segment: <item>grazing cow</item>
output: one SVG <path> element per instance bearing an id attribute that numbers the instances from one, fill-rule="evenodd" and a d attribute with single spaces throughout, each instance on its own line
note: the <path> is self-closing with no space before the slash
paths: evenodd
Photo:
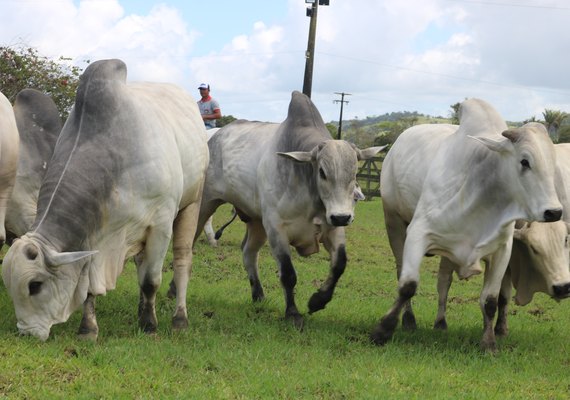
<path id="1" fill-rule="evenodd" d="M 71 313 L 83 304 L 84 312 L 78 334 L 95 339 L 98 333 L 94 307 L 94 297 L 114 288 L 127 258 L 135 256 L 140 288 L 139 323 L 144 332 L 156 331 L 155 296 L 161 281 L 162 264 L 172 236 L 174 257 L 174 279 L 178 294 L 173 322 L 174 329 L 187 327 L 186 290 L 192 257 L 192 240 L 195 233 L 208 155 L 205 129 L 195 101 L 189 94 L 174 85 L 151 83 L 126 83 L 126 65 L 120 60 L 102 60 L 90 64 L 81 77 L 74 107 L 61 132 L 39 193 L 37 216 L 29 232 L 13 243 L 4 260 L 3 280 L 14 303 L 19 332 L 47 340 L 52 324 L 65 322 Z"/>
<path id="2" fill-rule="evenodd" d="M 10 198 L 14 188 L 18 164 L 19 142 L 19 134 L 13 108 L 9 100 L 0 92 L 0 249 L 6 240 L 5 220 Z"/>
<path id="3" fill-rule="evenodd" d="M 497 308 L 501 283 L 510 258 L 515 219 L 552 222 L 561 219 L 562 209 L 555 190 L 554 179 L 556 169 L 554 147 L 542 124 L 531 123 L 517 129 L 508 130 L 503 120 L 490 105 L 479 99 L 471 99 L 461 103 L 461 126 L 441 125 L 434 129 L 423 126 L 413 127 L 402 134 L 394 144 L 383 164 L 381 183 L 386 228 L 396 260 L 399 283 L 398 298 L 372 333 L 371 338 L 376 344 L 384 344 L 391 338 L 398 322 L 400 313 L 415 293 L 418 285 L 421 260 L 424 254 L 439 255 L 446 261 L 454 264 L 461 278 L 481 272 L 480 261 L 484 260 L 488 264 L 480 302 L 484 323 L 482 348 L 493 351 L 497 345 L 492 325 Z M 403 327 L 415 327 L 414 314 L 404 312 Z"/>
<path id="4" fill-rule="evenodd" d="M 243 260 L 250 281 L 253 301 L 264 299 L 264 293 L 258 274 L 258 252 L 267 239 L 279 269 L 281 283 L 284 289 L 286 307 L 285 314 L 300 328 L 304 322 L 293 299 L 297 277 L 291 259 L 289 246 L 293 246 L 304 257 L 319 251 L 319 243 L 323 243 L 330 256 L 330 273 L 323 285 L 309 300 L 309 312 L 314 312 L 324 308 L 331 299 L 337 282 L 344 271 L 347 259 L 345 249 L 345 228 L 354 220 L 355 189 L 358 160 L 371 158 L 384 147 L 372 147 L 361 151 L 344 140 L 333 140 L 315 106 L 307 96 L 295 91 L 292 96 L 286 120 L 282 123 L 264 123 L 239 120 L 221 128 L 210 140 L 209 145 L 211 161 L 208 168 L 199 221 L 200 228 L 221 204 L 228 202 L 234 205 L 240 217 L 247 225 L 246 235 L 242 244 Z"/>
<path id="5" fill-rule="evenodd" d="M 62 124 L 57 107 L 52 99 L 44 93 L 34 89 L 24 89 L 17 94 L 14 106 L 14 111 L 20 139 L 19 158 L 15 184 L 8 207 L 5 223 L 9 243 L 16 237 L 20 237 L 28 231 L 35 219 L 39 189 L 43 178 L 47 170 L 47 165 L 52 156 L 58 136 L 62 128 Z"/>

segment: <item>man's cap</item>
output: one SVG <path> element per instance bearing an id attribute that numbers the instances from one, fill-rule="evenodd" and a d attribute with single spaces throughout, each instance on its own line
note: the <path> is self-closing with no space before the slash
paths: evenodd
<path id="1" fill-rule="evenodd" d="M 209 84 L 203 83 L 201 83 L 198 88 L 199 89 L 208 89 L 209 91 Z"/>

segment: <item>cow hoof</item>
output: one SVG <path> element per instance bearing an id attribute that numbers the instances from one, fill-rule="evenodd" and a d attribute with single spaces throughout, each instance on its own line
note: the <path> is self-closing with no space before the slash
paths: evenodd
<path id="1" fill-rule="evenodd" d="M 301 314 L 297 313 L 296 314 L 292 314 L 286 315 L 286 319 L 291 321 L 292 322 L 294 327 L 300 331 L 302 331 L 304 327 L 304 319 Z"/>
<path id="2" fill-rule="evenodd" d="M 481 349 L 485 352 L 491 354 L 497 354 L 498 350 L 497 347 L 496 342 L 492 342 L 482 341 L 480 345 Z"/>
<path id="3" fill-rule="evenodd" d="M 506 326 L 502 326 L 496 325 L 494 331 L 496 336 L 499 337 L 506 337 L 508 334 L 508 327 Z"/>
<path id="4" fill-rule="evenodd" d="M 439 330 L 446 331 L 448 327 L 445 319 L 439 319 L 441 320 L 436 320 L 433 327 L 434 329 Z"/>
<path id="5" fill-rule="evenodd" d="M 184 330 L 188 328 L 189 324 L 188 320 L 186 317 L 176 316 L 172 318 L 172 326 L 173 330 L 178 331 Z"/>
<path id="6" fill-rule="evenodd" d="M 265 296 L 263 290 L 259 291 L 261 292 L 252 292 L 252 300 L 254 303 L 258 303 L 263 301 L 265 300 Z"/>
<path id="7" fill-rule="evenodd" d="M 311 297 L 308 304 L 309 314 L 311 314 L 320 310 L 324 309 L 328 303 L 331 299 L 332 298 L 323 292 L 319 291 L 316 291 Z"/>
<path id="8" fill-rule="evenodd" d="M 373 331 L 370 335 L 370 339 L 372 343 L 376 345 L 381 346 L 385 345 L 392 337 L 393 335 L 393 331 L 388 331 L 384 329 L 381 325 L 378 325 Z"/>
<path id="9" fill-rule="evenodd" d="M 177 292 L 176 287 L 173 280 L 172 282 L 171 280 L 169 287 L 169 289 L 167 293 L 167 297 L 170 299 L 175 299 L 176 297 Z"/>
<path id="10" fill-rule="evenodd" d="M 81 331 L 77 333 L 77 338 L 82 341 L 91 342 L 97 342 L 98 336 L 98 332 L 96 331 L 89 331 L 81 332 Z"/>
<path id="11" fill-rule="evenodd" d="M 414 315 L 411 311 L 407 311 L 403 313 L 402 320 L 402 328 L 405 330 L 411 331 L 416 330 L 417 326 L 416 320 Z"/>
<path id="12" fill-rule="evenodd" d="M 142 324 L 140 327 L 140 328 L 144 333 L 149 334 L 153 334 L 157 332 L 157 325 L 156 325 L 148 323 L 146 324 Z"/>

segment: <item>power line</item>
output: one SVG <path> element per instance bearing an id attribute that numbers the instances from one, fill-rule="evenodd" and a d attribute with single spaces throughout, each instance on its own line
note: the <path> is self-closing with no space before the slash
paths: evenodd
<path id="1" fill-rule="evenodd" d="M 342 125 L 343 107 L 344 103 L 349 103 L 349 101 L 344 100 L 344 96 L 348 96 L 352 94 L 348 93 L 340 92 L 335 92 L 335 94 L 341 95 L 341 99 L 339 100 L 333 100 L 333 103 L 340 103 L 341 105 L 340 110 L 339 125 L 338 129 L 337 138 L 339 140 L 341 139 Z"/>
<path id="2" fill-rule="evenodd" d="M 570 10 L 570 7 L 551 6 L 539 5 L 525 4 L 503 3 L 494 2 L 477 0 L 447 0 L 453 2 L 458 2 L 476 4 L 480 4 L 494 6 L 512 7 L 527 8 L 549 9 L 556 10 Z"/>
<path id="3" fill-rule="evenodd" d="M 493 85 L 501 87 L 522 89 L 527 90 L 531 89 L 532 90 L 567 96 L 569 91 L 567 90 L 555 90 L 543 88 L 532 88 L 520 85 L 512 85 L 496 82 L 463 77 L 456 76 L 434 72 L 421 70 L 400 66 L 387 64 L 369 60 L 361 59 L 354 57 L 333 54 L 322 52 L 317 52 L 320 54 L 332 57 L 340 58 L 361 63 L 366 63 L 381 66 L 381 67 L 399 70 L 422 74 L 442 77 L 442 78 L 459 80 L 481 84 Z"/>

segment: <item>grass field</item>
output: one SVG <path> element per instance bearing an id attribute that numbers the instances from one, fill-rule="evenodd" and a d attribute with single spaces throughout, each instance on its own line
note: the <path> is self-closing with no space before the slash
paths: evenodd
<path id="1" fill-rule="evenodd" d="M 425 259 L 418 295 L 413 299 L 419 328 L 414 333 L 397 330 L 393 340 L 382 348 L 369 343 L 368 334 L 394 300 L 396 293 L 394 263 L 385 232 L 379 199 L 358 203 L 355 223 L 347 229 L 349 262 L 333 299 L 326 309 L 306 317 L 304 330 L 299 332 L 283 319 L 284 303 L 275 265 L 266 246 L 262 251 L 260 265 L 267 301 L 253 305 L 239 250 L 244 225 L 236 222 L 226 230 L 217 249 L 210 248 L 204 237 L 197 242 L 188 298 L 190 328 L 183 333 L 172 332 L 170 324 L 174 303 L 165 296 L 172 272 L 166 271 L 157 304 L 159 327 L 156 335 L 139 333 L 136 316 L 138 291 L 133 264 L 129 263 L 115 290 L 97 300 L 97 313 L 100 331 L 98 343 L 80 342 L 75 335 L 81 317 L 78 311 L 64 324 L 55 326 L 47 342 L 41 343 L 32 337 L 18 337 L 13 307 L 4 287 L 0 285 L 0 397 L 22 399 L 339 399 L 570 399 L 570 302 L 557 303 L 541 294 L 527 307 L 511 306 L 509 336 L 499 340 L 500 353 L 493 355 L 479 351 L 482 323 L 478 300 L 482 280 L 480 276 L 467 281 L 456 281 L 451 289 L 448 316 L 449 332 L 434 331 L 431 327 L 437 311 L 436 258 Z M 308 299 L 327 275 L 329 265 L 325 252 L 307 258 L 293 257 L 298 274 L 297 299 L 301 312 L 306 313 Z M 231 212 L 225 205 L 216 213 L 214 225 L 219 226 Z"/>

